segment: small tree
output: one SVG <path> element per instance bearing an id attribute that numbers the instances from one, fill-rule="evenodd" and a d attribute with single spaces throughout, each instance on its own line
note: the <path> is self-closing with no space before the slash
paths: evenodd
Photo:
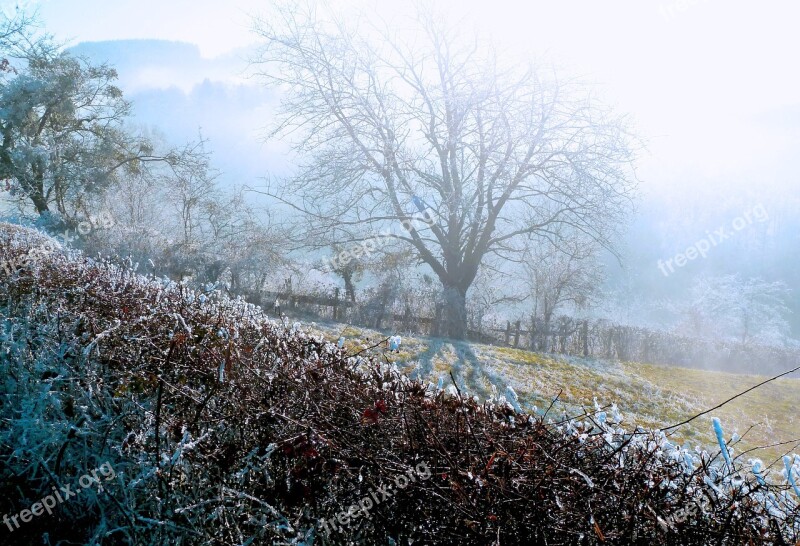
<path id="1" fill-rule="evenodd" d="M 0 55 L 3 59 L 3 76 L 0 80 L 0 134 L 0 178 L 8 181 L 12 193 L 22 205 L 30 205 L 40 217 L 55 211 L 67 222 L 73 222 L 90 197 L 104 191 L 122 170 L 135 173 L 146 162 L 167 160 L 152 155 L 152 147 L 147 140 L 127 133 L 123 124 L 130 112 L 130 106 L 116 85 L 117 72 L 108 65 L 95 65 L 61 50 L 48 35 L 38 36 L 30 19 L 7 23 L 0 33 Z"/>
<path id="2" fill-rule="evenodd" d="M 360 281 L 368 266 L 364 257 L 360 256 L 354 256 L 349 249 L 341 245 L 335 244 L 331 245 L 332 258 L 328 261 L 331 272 L 335 274 L 341 278 L 344 284 L 346 297 L 354 304 L 356 300 L 356 282 Z"/>
<path id="3" fill-rule="evenodd" d="M 578 309 L 587 307 L 595 298 L 603 280 L 603 272 L 596 256 L 597 249 L 594 242 L 575 235 L 572 237 L 562 236 L 558 245 L 546 239 L 532 245 L 526 250 L 524 263 L 525 279 L 533 303 L 531 313 L 533 331 L 532 340 L 538 350 L 544 350 L 546 337 L 551 327 L 553 316 L 566 304 Z"/>

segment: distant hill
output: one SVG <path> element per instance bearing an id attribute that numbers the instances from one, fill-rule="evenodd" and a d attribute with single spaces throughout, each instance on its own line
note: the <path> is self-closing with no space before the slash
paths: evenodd
<path id="1" fill-rule="evenodd" d="M 222 181 L 231 184 L 257 185 L 264 176 L 287 172 L 286 148 L 275 143 L 263 144 L 264 128 L 271 122 L 277 98 L 256 80 L 246 79 L 248 51 L 240 51 L 212 60 L 202 58 L 197 46 L 187 43 L 157 40 L 119 40 L 80 43 L 68 49 L 74 54 L 86 57 L 96 63 L 108 63 L 116 68 L 119 74 L 119 85 L 134 105 L 134 122 L 158 129 L 172 142 L 179 144 L 198 137 L 199 130 L 210 142 L 210 148 L 214 153 L 214 163 L 223 172 Z"/>
<path id="2" fill-rule="evenodd" d="M 206 79 L 221 81 L 231 80 L 236 72 L 245 68 L 247 63 L 232 55 L 213 60 L 203 59 L 197 46 L 192 44 L 174 41 L 136 39 L 95 42 L 83 42 L 69 48 L 70 53 L 88 58 L 99 63 L 106 62 L 116 67 L 119 73 L 121 86 L 129 91 L 136 92 L 142 89 L 173 86 L 186 89 Z"/>
<path id="3" fill-rule="evenodd" d="M 187 60 L 197 62 L 201 60 L 200 50 L 196 45 L 184 42 L 163 40 L 145 39 L 129 39 L 127 40 L 115 40 L 96 42 L 82 42 L 68 48 L 72 53 L 97 59 L 105 59 L 109 62 L 123 69 L 128 69 L 137 67 L 145 60 L 167 64 L 185 63 Z"/>

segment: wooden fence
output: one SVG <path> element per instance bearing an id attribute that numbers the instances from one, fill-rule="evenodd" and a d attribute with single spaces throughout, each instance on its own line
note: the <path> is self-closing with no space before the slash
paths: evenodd
<path id="1" fill-rule="evenodd" d="M 800 351 L 794 349 L 683 337 L 666 332 L 618 324 L 605 320 L 591 320 L 560 316 L 545 324 L 540 320 L 516 321 L 490 327 L 468 329 L 467 336 L 469 341 L 535 350 L 541 352 L 720 370 L 743 373 L 768 374 L 790 369 L 800 364 Z M 301 316 L 310 316 L 358 325 L 379 330 L 436 337 L 442 336 L 448 331 L 441 304 L 435 304 L 433 316 L 425 317 L 414 316 L 407 307 L 401 314 L 387 306 L 360 306 L 342 298 L 337 288 L 332 295 L 306 295 L 289 292 L 268 292 L 249 298 L 269 312 Z"/>

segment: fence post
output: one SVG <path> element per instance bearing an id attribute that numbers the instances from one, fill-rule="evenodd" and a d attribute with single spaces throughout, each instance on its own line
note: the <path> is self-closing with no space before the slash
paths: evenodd
<path id="1" fill-rule="evenodd" d="M 516 329 L 514 339 L 514 348 L 518 348 L 519 344 L 520 332 L 521 321 L 517 320 L 515 325 Z"/>
<path id="2" fill-rule="evenodd" d="M 505 345 L 509 346 L 510 342 L 510 339 L 511 325 L 510 321 L 507 321 L 507 325 L 505 333 Z"/>

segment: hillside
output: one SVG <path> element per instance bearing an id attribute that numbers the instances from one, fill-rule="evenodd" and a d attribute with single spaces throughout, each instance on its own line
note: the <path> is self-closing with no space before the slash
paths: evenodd
<path id="1" fill-rule="evenodd" d="M 662 434 L 633 430 L 611 409 L 561 421 L 518 412 L 512 390 L 474 400 L 459 387 L 441 389 L 409 378 L 388 361 L 393 355 L 332 344 L 304 325 L 276 323 L 254 306 L 213 291 L 198 291 L 166 279 L 145 278 L 128 269 L 68 254 L 40 234 L 7 225 L 0 230 L 0 312 L 3 322 L 0 362 L 0 513 L 4 514 L 2 544 L 58 543 L 151 545 L 354 544 L 748 544 L 795 543 L 800 537 L 797 473 L 800 459 L 786 458 L 787 476 L 731 458 L 720 429 L 718 451 L 686 451 Z M 480 387 L 482 373 L 497 383 L 503 366 L 470 369 L 456 360 L 454 370 Z M 419 359 L 434 371 L 437 359 Z"/>
<path id="2" fill-rule="evenodd" d="M 554 408 L 559 413 L 577 414 L 594 407 L 595 401 L 603 405 L 616 404 L 623 415 L 626 427 L 660 428 L 677 423 L 727 400 L 752 386 L 764 381 L 766 377 L 630 362 L 614 362 L 535 353 L 525 350 L 471 343 L 404 336 L 401 350 L 386 357 L 405 373 L 436 383 L 440 377 L 449 385 L 451 372 L 462 387 L 484 398 L 495 392 L 503 392 L 510 384 L 526 408 L 544 411 L 558 397 Z M 765 385 L 712 412 L 726 425 L 726 429 L 743 437 L 734 452 L 750 451 L 750 457 L 759 457 L 771 462 L 800 446 L 800 379 L 781 378 Z M 677 430 L 672 439 L 677 442 L 706 447 L 714 442 L 711 419 L 708 414 Z M 386 335 L 372 330 L 336 324 L 323 324 L 315 327 L 333 342 L 342 334 L 350 347 L 357 348 L 367 339 L 376 340 Z"/>

